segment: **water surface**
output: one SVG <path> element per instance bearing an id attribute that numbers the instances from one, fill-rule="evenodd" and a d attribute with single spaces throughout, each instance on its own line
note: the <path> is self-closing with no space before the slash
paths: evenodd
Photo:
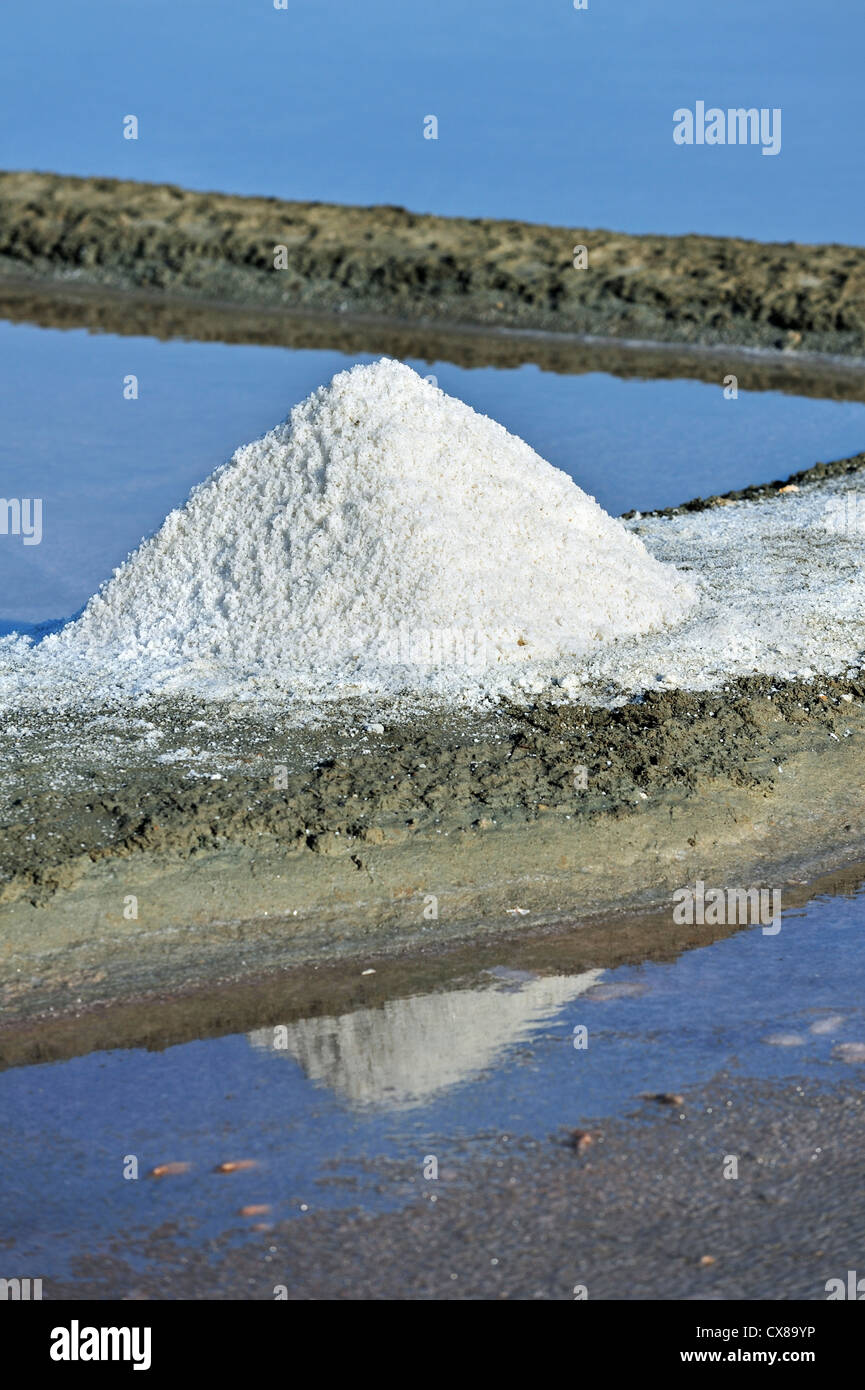
<path id="1" fill-rule="evenodd" d="M 8 1261 L 48 1279 L 68 1277 L 77 1257 L 141 1233 L 176 1228 L 195 1248 L 228 1231 L 243 1239 L 240 1205 L 266 1203 L 275 1222 L 333 1205 L 372 1212 L 399 1207 L 413 1190 L 388 1178 L 391 1163 L 418 1169 L 431 1153 L 445 1166 L 457 1152 L 493 1155 L 504 1141 L 554 1143 L 567 1127 L 596 1125 L 641 1109 L 643 1093 L 687 1093 L 724 1074 L 757 1081 L 801 1080 L 828 1087 L 855 1079 L 863 1068 L 844 1059 L 843 1045 L 865 1042 L 865 895 L 859 887 L 787 912 L 776 937 L 752 927 L 670 961 L 565 975 L 487 965 L 479 979 L 333 1016 L 312 1004 L 308 1016 L 257 1030 L 169 1047 L 165 1051 L 115 1050 L 0 1074 L 0 1193 Z M 156 1164 L 189 1162 L 189 1173 L 160 1181 L 143 1179 Z M 258 1166 L 226 1177 L 213 1171 L 219 1163 L 252 1159 Z M 131 1157 L 138 1163 L 138 1181 L 122 1177 Z M 574 1047 L 577 1028 L 586 1028 L 586 1047 Z"/>
<path id="2" fill-rule="evenodd" d="M 818 5 L 809 0 L 729 0 L 720 8 L 657 0 L 648 5 L 592 0 L 578 12 L 570 0 L 499 0 L 377 1 L 373 6 L 326 0 L 275 9 L 272 0 L 149 0 L 145 7 L 90 0 L 85 11 L 62 0 L 6 0 L 0 64 L 0 166 L 172 182 L 199 189 L 362 204 L 387 203 L 440 214 L 510 218 L 584 228 L 862 244 L 865 204 L 861 177 L 863 8 L 852 0 Z M 766 158 L 756 146 L 675 146 L 672 113 L 699 100 L 721 107 L 782 109 L 782 152 Z M 121 123 L 128 112 L 139 117 L 139 139 L 124 140 Z M 439 121 L 438 140 L 423 139 L 424 118 L 432 113 Z"/>

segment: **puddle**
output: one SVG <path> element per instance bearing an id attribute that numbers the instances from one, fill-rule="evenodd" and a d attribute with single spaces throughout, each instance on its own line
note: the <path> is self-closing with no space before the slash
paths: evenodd
<path id="1" fill-rule="evenodd" d="M 860 886 L 788 912 L 775 938 L 751 928 L 668 961 L 559 973 L 556 945 L 534 945 L 535 970 L 486 962 L 471 981 L 332 1014 L 311 998 L 304 1016 L 243 1032 L 170 1046 L 163 1051 L 109 1050 L 50 1064 L 11 1068 L 0 1076 L 2 1204 L 7 1258 L 48 1278 L 71 1278 L 80 1253 L 107 1249 L 113 1240 L 172 1229 L 194 1250 L 216 1237 L 240 1241 L 251 1220 L 238 1215 L 243 1207 L 265 1208 L 268 1223 L 347 1206 L 371 1213 L 398 1209 L 414 1191 L 403 1175 L 433 1154 L 444 1167 L 468 1150 L 476 1160 L 498 1154 L 504 1142 L 546 1149 L 573 1129 L 680 1105 L 678 1098 L 726 1073 L 745 1086 L 808 1079 L 810 1085 L 859 1084 L 865 1037 L 865 953 L 861 950 L 865 894 Z M 157 1180 L 146 1175 L 165 1163 L 189 1164 L 183 1172 Z M 229 1175 L 216 1169 L 240 1159 L 250 1162 Z M 123 1178 L 135 1163 L 139 1180 Z M 664 1108 L 648 1097 L 667 1097 Z"/>

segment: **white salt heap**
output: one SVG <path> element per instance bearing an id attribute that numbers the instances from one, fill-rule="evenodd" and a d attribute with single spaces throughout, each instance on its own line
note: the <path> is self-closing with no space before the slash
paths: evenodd
<path id="1" fill-rule="evenodd" d="M 206 685 L 220 672 L 309 692 L 427 690 L 447 695 L 473 688 L 501 688 L 539 661 L 572 665 L 602 643 L 647 632 L 680 619 L 693 604 L 693 591 L 676 570 L 653 559 L 640 540 L 522 441 L 397 362 L 385 359 L 341 373 L 294 409 L 288 421 L 242 449 L 191 493 L 89 603 L 79 620 L 42 644 L 42 650 L 117 668 L 133 679 Z"/>
<path id="2" fill-rule="evenodd" d="M 302 719 L 315 697 L 429 695 L 482 703 L 490 697 L 525 693 L 609 703 L 650 687 L 712 688 L 756 671 L 780 678 L 841 674 L 862 665 L 865 648 L 865 471 L 754 501 L 620 523 L 506 429 L 448 397 L 400 363 L 385 360 L 341 374 L 294 410 L 289 421 L 237 452 L 121 567 L 76 622 L 35 646 L 25 637 L 0 638 L 0 707 L 89 702 L 125 693 L 191 691 L 214 697 L 275 699 Z"/>

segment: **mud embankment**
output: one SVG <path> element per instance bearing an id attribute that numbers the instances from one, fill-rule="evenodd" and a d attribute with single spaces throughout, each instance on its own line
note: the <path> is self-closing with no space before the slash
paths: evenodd
<path id="1" fill-rule="evenodd" d="M 6 717 L 0 748 L 3 775 L 0 988 L 5 1019 L 242 977 L 274 967 L 439 946 L 496 933 L 594 921 L 611 911 L 671 911 L 671 892 L 700 878 L 711 885 L 776 886 L 865 857 L 865 669 L 849 679 L 786 684 L 755 676 L 710 693 L 656 692 L 612 710 L 584 706 L 501 708 L 485 716 L 434 713 L 390 719 L 384 711 L 334 710 L 330 724 L 298 731 L 270 712 L 256 717 L 244 706 L 199 706 L 193 700 L 73 715 L 62 711 Z M 384 722 L 384 734 L 363 728 L 374 713 Z"/>
<path id="2" fill-rule="evenodd" d="M 656 236 L 412 213 L 397 207 L 353 207 L 236 196 L 109 179 L 12 172 L 0 174 L 0 278 L 36 286 L 63 283 L 127 291 L 147 291 L 192 301 L 384 319 L 404 324 L 457 325 L 709 346 L 726 344 L 797 352 L 865 356 L 865 249 L 833 245 L 766 244 L 734 238 Z M 586 247 L 587 269 L 575 268 L 575 247 Z"/>

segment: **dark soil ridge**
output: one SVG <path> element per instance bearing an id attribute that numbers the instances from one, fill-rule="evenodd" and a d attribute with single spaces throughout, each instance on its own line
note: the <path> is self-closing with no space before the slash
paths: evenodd
<path id="1" fill-rule="evenodd" d="M 5 779 L 12 793 L 2 815 L 3 856 L 0 871 L 0 905 L 20 900 L 44 908 L 59 891 L 68 891 L 97 863 L 146 853 L 186 858 L 235 843 L 255 847 L 263 834 L 280 852 L 348 857 L 362 874 L 375 847 L 428 840 L 444 828 L 476 836 L 491 828 L 568 817 L 578 825 L 601 818 L 610 823 L 635 814 L 641 800 L 671 792 L 686 798 L 708 783 L 724 783 L 770 796 L 791 741 L 850 737 L 851 725 L 865 725 L 865 667 L 850 678 L 818 678 L 816 682 L 784 681 L 754 675 L 712 692 L 652 691 L 615 709 L 569 705 L 508 706 L 459 730 L 445 731 L 434 718 L 390 727 L 371 753 L 352 748 L 312 763 L 297 747 L 296 736 L 194 701 L 172 703 L 170 717 L 174 746 L 193 749 L 189 759 L 100 768 L 85 752 L 80 789 L 57 782 L 56 754 L 51 752 L 49 784 L 34 788 L 31 757 L 10 768 Z M 119 714 L 102 708 L 90 716 L 42 715 L 37 757 L 63 744 L 75 750 L 88 725 Z M 217 781 L 189 781 L 188 770 L 205 755 L 207 768 L 224 769 Z M 575 790 L 575 768 L 586 768 L 586 791 Z M 274 789 L 273 768 L 286 767 L 285 786 Z M 0 740 L 15 720 L 7 714 L 0 723 Z M 240 760 L 252 770 L 230 770 Z M 204 721 L 217 732 L 199 732 Z M 164 703 L 157 716 L 166 723 Z"/>
<path id="2" fill-rule="evenodd" d="M 641 235 L 487 219 L 445 218 L 389 206 L 357 207 L 190 191 L 174 186 L 31 172 L 0 173 L 0 274 L 46 281 L 61 279 L 119 289 L 146 288 L 193 298 L 338 313 L 382 315 L 405 322 L 460 323 L 682 343 L 727 344 L 865 356 L 865 249 L 832 244 L 760 243 L 737 238 Z M 588 269 L 574 269 L 574 247 L 588 247 Z M 286 246 L 288 269 L 274 269 L 275 247 Z"/>

